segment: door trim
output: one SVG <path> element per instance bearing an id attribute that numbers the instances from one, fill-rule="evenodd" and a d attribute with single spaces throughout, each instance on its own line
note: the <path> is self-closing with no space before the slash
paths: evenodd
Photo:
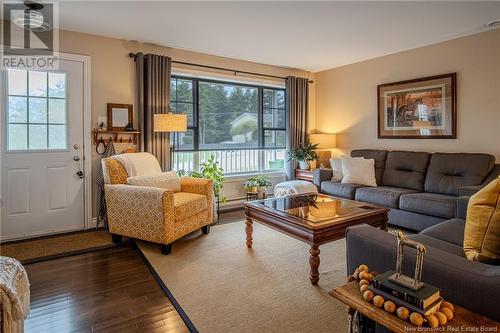
<path id="1" fill-rule="evenodd" d="M 83 229 L 88 229 L 96 225 L 92 218 L 92 140 L 91 129 L 92 131 L 91 114 L 91 56 L 85 55 L 60 52 L 58 54 L 60 59 L 77 62 L 81 62 L 83 66 L 83 109 L 83 152 L 84 156 L 83 163 L 85 173 L 83 193 L 84 201 L 84 224 Z M 5 88 L 3 80 L 0 80 L 0 95 L 4 96 Z M 0 194 L 0 217 L 3 207 L 3 201 Z M 67 232 L 72 230 L 62 230 L 53 232 L 54 234 L 62 232 Z M 4 136 L 0 135 L 0 147 Z M 0 51 L 3 51 L 3 45 L 0 45 Z M 0 164 L 2 161 L 2 154 L 0 154 Z M 0 119 L 0 126 L 3 122 L 3 119 Z M 0 186 L 2 185 L 0 176 Z M 2 239 L 2 241 L 6 241 L 8 239 Z"/>

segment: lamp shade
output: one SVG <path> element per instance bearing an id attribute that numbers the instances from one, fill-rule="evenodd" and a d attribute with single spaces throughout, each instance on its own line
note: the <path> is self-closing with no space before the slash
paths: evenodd
<path id="1" fill-rule="evenodd" d="M 166 114 L 154 114 L 154 132 L 187 132 L 187 115 L 179 114 L 168 113 Z"/>
<path id="2" fill-rule="evenodd" d="M 336 135 L 334 134 L 310 134 L 309 138 L 311 143 L 314 144 L 318 144 L 318 149 L 331 149 L 336 147 Z"/>

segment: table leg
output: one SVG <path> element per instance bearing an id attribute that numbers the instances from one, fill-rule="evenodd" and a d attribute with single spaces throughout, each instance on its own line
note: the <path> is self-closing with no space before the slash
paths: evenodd
<path id="1" fill-rule="evenodd" d="M 248 249 L 252 248 L 253 240 L 252 236 L 253 230 L 253 223 L 252 219 L 248 218 L 247 217 L 245 222 L 246 224 L 246 244 Z"/>
<path id="2" fill-rule="evenodd" d="M 310 249 L 309 251 L 310 255 L 309 264 L 310 262 L 310 280 L 313 285 L 317 285 L 319 278 L 319 274 L 318 267 L 319 269 L 320 260 L 319 256 L 320 252 L 319 246 L 315 244 L 313 244 Z"/>

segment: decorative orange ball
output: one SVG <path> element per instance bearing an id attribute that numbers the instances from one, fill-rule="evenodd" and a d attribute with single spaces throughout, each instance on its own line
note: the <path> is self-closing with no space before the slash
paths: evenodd
<path id="1" fill-rule="evenodd" d="M 369 273 L 365 271 L 360 271 L 359 274 L 359 278 L 361 279 L 365 279 L 371 282 L 371 281 L 373 278 L 373 276 Z"/>
<path id="2" fill-rule="evenodd" d="M 375 295 L 373 299 L 373 303 L 376 307 L 380 308 L 384 305 L 384 301 L 385 301 L 383 297 L 379 295 Z"/>
<path id="3" fill-rule="evenodd" d="M 407 320 L 409 316 L 409 310 L 407 308 L 403 307 L 399 307 L 397 310 L 397 315 L 400 319 L 405 320 Z"/>
<path id="4" fill-rule="evenodd" d="M 363 294 L 363 297 L 366 301 L 371 302 L 374 297 L 374 293 L 371 291 L 370 290 L 366 290 Z"/>
<path id="5" fill-rule="evenodd" d="M 394 313 L 396 310 L 396 305 L 391 301 L 386 301 L 384 304 L 384 310 L 390 313 Z"/>
<path id="6" fill-rule="evenodd" d="M 410 322 L 413 324 L 417 326 L 421 326 L 423 323 L 423 318 L 421 314 L 414 312 L 413 311 L 410 315 Z"/>
<path id="7" fill-rule="evenodd" d="M 453 304 L 449 302 L 445 301 L 443 301 L 441 305 L 441 308 L 449 308 L 453 313 L 455 310 Z"/>
<path id="8" fill-rule="evenodd" d="M 439 322 L 436 316 L 432 314 L 426 317 L 428 324 L 431 328 L 436 328 L 439 324 Z"/>
<path id="9" fill-rule="evenodd" d="M 435 317 L 436 316 L 438 320 L 441 325 L 445 325 L 446 324 L 448 320 L 444 313 L 443 313 L 439 311 L 435 313 Z"/>
<path id="10" fill-rule="evenodd" d="M 363 264 L 359 266 L 358 269 L 360 272 L 363 271 L 369 272 L 368 267 L 369 266 L 367 266 Z"/>
<path id="11" fill-rule="evenodd" d="M 367 285 L 363 285 L 360 287 L 360 291 L 363 295 L 364 292 L 368 290 L 369 286 Z"/>
<path id="12" fill-rule="evenodd" d="M 452 320 L 454 316 L 454 315 L 451 309 L 450 309 L 446 307 L 442 307 L 440 310 L 440 312 L 442 312 L 446 317 L 448 321 Z"/>
<path id="13" fill-rule="evenodd" d="M 359 286 L 361 287 L 363 285 L 369 285 L 369 281 L 364 279 L 361 279 L 359 282 Z"/>

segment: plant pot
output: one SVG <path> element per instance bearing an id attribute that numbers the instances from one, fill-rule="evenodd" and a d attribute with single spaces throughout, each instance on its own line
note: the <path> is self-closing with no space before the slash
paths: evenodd
<path id="1" fill-rule="evenodd" d="M 252 186 L 254 187 L 247 187 L 246 190 L 247 193 L 258 193 L 258 187 L 256 186 Z"/>
<path id="2" fill-rule="evenodd" d="M 257 195 L 258 199 L 265 199 L 267 195 L 266 196 L 267 187 L 263 186 L 259 187 L 258 188 L 257 193 L 258 193 Z"/>
<path id="3" fill-rule="evenodd" d="M 306 161 L 299 161 L 299 169 L 304 170 L 308 170 L 310 167 L 309 163 Z"/>

